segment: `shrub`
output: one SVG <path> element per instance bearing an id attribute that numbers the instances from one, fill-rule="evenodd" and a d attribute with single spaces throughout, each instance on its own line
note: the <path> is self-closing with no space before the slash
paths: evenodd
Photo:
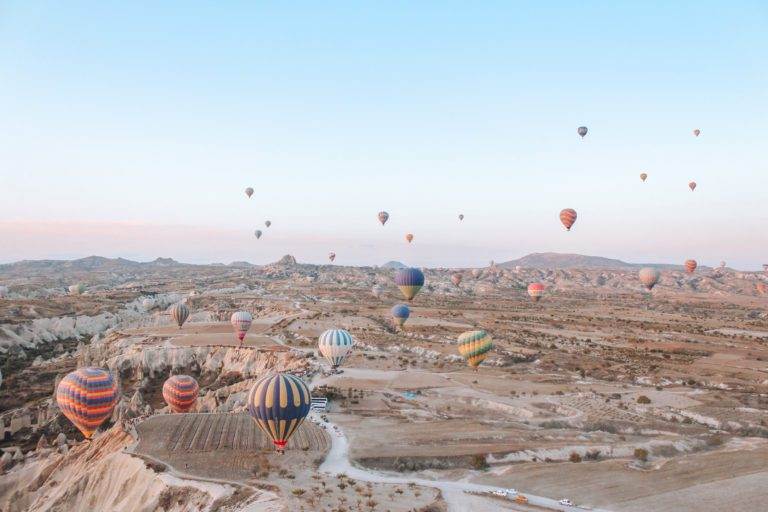
<path id="1" fill-rule="evenodd" d="M 485 470 L 489 467 L 486 456 L 480 454 L 476 454 L 471 457 L 471 467 L 476 470 Z"/>
<path id="2" fill-rule="evenodd" d="M 649 404 L 651 403 L 651 399 L 648 397 L 644 395 L 642 395 L 637 398 L 637 403 L 642 404 Z"/>
<path id="3" fill-rule="evenodd" d="M 304 489 L 298 488 L 296 488 L 291 491 L 294 496 L 302 496 L 306 492 Z"/>
<path id="4" fill-rule="evenodd" d="M 580 454 L 576 452 L 571 452 L 569 459 L 571 463 L 578 463 L 582 462 L 582 458 Z"/>
<path id="5" fill-rule="evenodd" d="M 646 449 L 642 448 L 636 448 L 634 451 L 634 458 L 642 462 L 647 462 L 648 458 L 648 452 Z"/>

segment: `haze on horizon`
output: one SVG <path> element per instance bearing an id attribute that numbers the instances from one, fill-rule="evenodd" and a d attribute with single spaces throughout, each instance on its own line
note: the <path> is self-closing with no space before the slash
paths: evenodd
<path id="1" fill-rule="evenodd" d="M 0 6 L 0 159 L 3 199 L 0 203 L 0 262 L 98 255 L 148 261 L 162 255 L 186 262 L 274 261 L 287 252 L 303 262 L 325 263 L 328 250 L 337 253 L 336 264 L 381 264 L 391 259 L 424 266 L 478 266 L 547 251 L 614 257 L 630 262 L 682 263 L 687 257 L 713 267 L 724 259 L 731 268 L 756 269 L 767 261 L 765 144 L 768 107 L 768 75 L 766 71 L 768 7 L 761 2 L 614 5 L 610 3 L 527 5 L 487 4 L 470 6 L 454 2 L 260 5 L 240 4 L 196 6 L 174 1 L 155 6 L 11 1 Z M 567 206 L 580 213 L 572 233 L 565 232 L 556 215 Z M 392 217 L 383 229 L 376 220 L 378 210 L 387 210 Z M 581 124 L 590 128 L 582 141 L 575 132 Z M 249 185 L 257 190 L 249 201 L 242 191 Z M 402 240 L 407 231 L 416 235 L 412 246 Z M 693 193 L 686 186 L 692 179 L 699 185 Z M 265 231 L 257 242 L 253 229 Z"/>

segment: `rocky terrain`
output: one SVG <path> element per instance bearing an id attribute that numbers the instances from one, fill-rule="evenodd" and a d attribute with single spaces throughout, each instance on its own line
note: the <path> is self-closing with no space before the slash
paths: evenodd
<path id="1" fill-rule="evenodd" d="M 378 268 L 299 264 L 290 255 L 273 264 L 185 265 L 166 258 L 147 263 L 92 257 L 74 261 L 28 261 L 0 266 L 0 332 L 1 510 L 261 510 L 541 510 L 491 494 L 491 489 L 515 487 L 539 507 L 569 510 L 549 501 L 567 496 L 580 504 L 602 510 L 758 510 L 768 475 L 768 298 L 758 292 L 757 282 L 768 282 L 764 273 L 702 268 L 691 275 L 674 266 L 663 266 L 661 282 L 648 294 L 637 281 L 637 267 L 615 260 L 535 255 L 479 269 L 424 269 L 427 284 L 411 304 L 412 313 L 403 331 L 393 327 L 388 310 L 403 299 L 392 281 L 397 261 Z M 276 369 L 302 376 L 317 395 L 330 398 L 330 411 L 305 423 L 284 457 L 276 456 L 245 413 L 246 393 L 255 380 Z M 119 382 L 120 398 L 111 418 L 90 443 L 59 412 L 52 395 L 60 378 L 84 364 L 109 369 Z M 193 415 L 171 415 L 160 393 L 164 380 L 177 372 L 195 376 L 201 392 Z M 329 327 L 349 329 L 358 344 L 340 372 L 332 372 L 316 352 L 317 335 Z M 492 334 L 496 348 L 475 373 L 455 352 L 458 333 L 480 327 Z M 228 315 L 241 308 L 251 312 L 255 321 L 242 347 L 232 334 Z M 192 314 L 182 330 L 173 325 L 166 309 L 179 301 L 187 304 Z M 546 285 L 544 299 L 534 304 L 525 291 L 534 280 Z M 78 294 L 68 291 L 76 283 L 84 285 Z M 458 272 L 463 278 L 458 286 L 450 278 Z"/>

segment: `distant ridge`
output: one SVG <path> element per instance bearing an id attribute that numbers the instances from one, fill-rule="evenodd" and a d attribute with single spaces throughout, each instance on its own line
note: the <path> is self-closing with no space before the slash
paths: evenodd
<path id="1" fill-rule="evenodd" d="M 389 268 L 393 269 L 406 268 L 406 265 L 398 261 L 390 261 L 381 266 L 383 267 L 381 268 Z"/>
<path id="2" fill-rule="evenodd" d="M 592 269 L 634 269 L 646 266 L 659 268 L 670 269 L 681 268 L 681 265 L 661 264 L 640 264 L 628 263 L 620 260 L 596 256 L 548 252 L 546 253 L 532 253 L 517 259 L 497 264 L 497 266 L 505 268 L 512 268 L 518 266 L 530 268 L 559 269 L 575 268 Z"/>

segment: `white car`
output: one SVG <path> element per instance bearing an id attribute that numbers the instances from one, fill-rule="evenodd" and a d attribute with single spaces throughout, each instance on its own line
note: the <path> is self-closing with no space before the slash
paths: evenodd
<path id="1" fill-rule="evenodd" d="M 505 497 L 507 496 L 507 492 L 504 490 L 497 490 L 492 492 L 494 493 L 494 494 L 501 497 Z"/>
<path id="2" fill-rule="evenodd" d="M 569 506 L 575 506 L 574 504 L 571 500 L 567 499 L 563 498 L 565 499 L 558 500 L 560 501 L 558 502 L 560 505 Z"/>
<path id="3" fill-rule="evenodd" d="M 518 492 L 517 490 L 513 488 L 508 488 L 510 489 L 506 489 L 506 495 L 509 496 L 514 496 L 518 494 Z"/>

